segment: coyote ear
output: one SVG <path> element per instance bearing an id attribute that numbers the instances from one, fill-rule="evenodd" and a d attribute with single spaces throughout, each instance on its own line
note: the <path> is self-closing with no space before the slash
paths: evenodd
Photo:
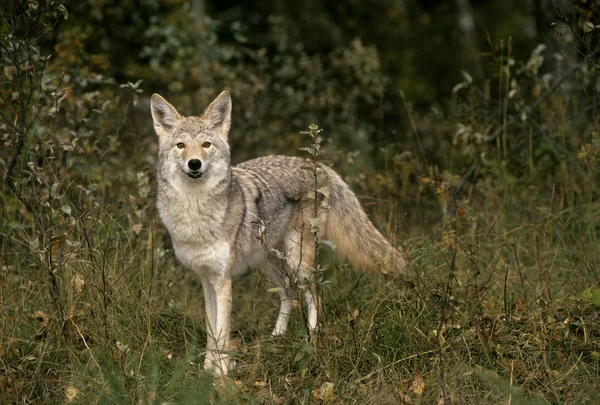
<path id="1" fill-rule="evenodd" d="M 230 129 L 232 105 L 230 96 L 227 91 L 223 91 L 205 110 L 201 117 L 211 127 L 217 130 L 222 136 L 226 137 Z"/>
<path id="2" fill-rule="evenodd" d="M 181 116 L 174 107 L 170 104 L 161 96 L 155 93 L 151 98 L 151 111 L 155 130 L 158 136 L 163 136 L 171 134 L 178 121 L 181 119 Z"/>

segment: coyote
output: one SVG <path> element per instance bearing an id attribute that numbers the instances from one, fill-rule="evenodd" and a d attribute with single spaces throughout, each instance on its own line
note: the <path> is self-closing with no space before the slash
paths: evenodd
<path id="1" fill-rule="evenodd" d="M 319 237 L 335 241 L 338 250 L 356 268 L 404 273 L 405 260 L 369 220 L 354 193 L 335 171 L 320 163 L 318 170 L 325 174 L 323 182 L 329 189 L 329 197 L 313 192 L 312 198 L 308 195 L 314 189 L 314 173 L 305 169 L 313 163 L 307 159 L 277 155 L 257 158 L 232 167 L 230 163 L 230 149 L 227 138 L 230 128 L 232 105 L 229 93 L 224 91 L 206 109 L 201 116 L 184 117 L 162 97 L 155 93 L 150 100 L 154 127 L 159 139 L 157 211 L 169 232 L 177 259 L 199 275 L 203 287 L 208 334 L 207 351 L 203 369 L 220 376 L 228 372 L 229 358 L 227 354 L 232 303 L 232 276 L 241 275 L 250 268 L 258 267 L 278 289 L 281 299 L 279 314 L 272 335 L 285 333 L 295 297 L 292 287 L 299 286 L 307 311 L 308 331 L 314 332 L 317 328 L 318 298 L 311 273 L 315 267 L 315 244 L 308 220 L 314 217 L 314 194 L 318 194 L 319 204 L 327 209 L 318 209 L 318 216 L 321 221 Z"/>

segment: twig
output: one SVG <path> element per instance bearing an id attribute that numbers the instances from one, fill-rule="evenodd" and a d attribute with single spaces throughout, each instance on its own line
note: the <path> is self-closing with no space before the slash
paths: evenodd
<path id="1" fill-rule="evenodd" d="M 76 330 L 90 354 L 90 356 L 93 361 L 98 368 L 100 372 L 100 375 L 103 375 L 102 370 L 102 369 L 97 361 L 94 356 L 92 351 L 87 342 L 76 323 L 73 321 L 72 317 L 69 317 L 69 319 L 75 328 Z"/>
<path id="2" fill-rule="evenodd" d="M 402 362 L 421 356 L 437 352 L 447 347 L 443 348 L 439 348 L 433 349 L 423 352 L 414 354 L 395 361 L 380 368 L 354 381 L 354 384 L 356 384 L 369 379 L 374 375 L 384 370 L 392 367 Z"/>
<path id="3" fill-rule="evenodd" d="M 412 131 L 417 143 L 419 150 L 420 156 L 422 160 L 426 168 L 427 166 L 427 161 L 423 146 L 422 145 L 419 132 L 412 116 L 412 112 L 407 103 L 405 97 L 404 92 L 400 89 L 400 95 L 408 117 L 410 122 Z"/>

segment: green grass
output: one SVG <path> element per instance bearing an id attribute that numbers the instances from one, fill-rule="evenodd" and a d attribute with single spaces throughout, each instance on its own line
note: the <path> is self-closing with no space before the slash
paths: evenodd
<path id="1" fill-rule="evenodd" d="M 527 213 L 510 202 L 486 209 L 463 204 L 463 213 L 430 235 L 410 238 L 402 246 L 411 259 L 414 289 L 397 279 L 362 273 L 334 260 L 326 278 L 332 282 L 323 287 L 324 313 L 317 342 L 307 343 L 301 310 L 294 313 L 288 335 L 276 338 L 270 336 L 278 310 L 278 297 L 258 271 L 242 278 L 234 286 L 233 338 L 236 367 L 226 381 L 215 382 L 201 371 L 205 336 L 202 292 L 197 278 L 175 262 L 165 230 L 148 214 L 139 235 L 123 226 L 128 207 L 116 207 L 106 212 L 87 213 L 54 249 L 59 258 L 52 266 L 55 276 L 48 274 L 48 250 L 32 246 L 32 233 L 4 221 L 0 286 L 0 398 L 2 403 L 107 403 L 125 404 L 182 403 L 399 403 L 399 395 L 407 394 L 413 403 L 436 404 L 443 394 L 451 404 L 490 404 L 597 403 L 600 386 L 600 333 L 598 292 L 597 206 L 588 205 L 557 210 L 539 208 Z M 423 380 L 423 393 L 409 388 L 419 375 Z M 327 383 L 333 384 L 333 390 L 325 394 L 319 392 Z"/>

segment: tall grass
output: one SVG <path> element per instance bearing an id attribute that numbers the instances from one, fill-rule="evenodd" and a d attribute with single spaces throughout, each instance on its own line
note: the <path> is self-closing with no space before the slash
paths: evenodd
<path id="1" fill-rule="evenodd" d="M 124 226 L 140 203 L 91 210 L 74 217 L 75 225 L 48 246 L 38 246 L 20 214 L 5 210 L 2 231 L 1 317 L 1 364 L 0 397 L 3 403 L 197 403 L 306 403 L 310 402 L 347 403 L 394 403 L 409 396 L 413 403 L 496 403 L 595 403 L 600 379 L 598 304 L 598 208 L 596 200 L 577 204 L 559 203 L 555 186 L 549 192 L 519 184 L 497 169 L 497 180 L 485 178 L 477 196 L 455 202 L 439 231 L 405 239 L 399 244 L 409 257 L 415 288 L 407 288 L 402 281 L 364 274 L 336 261 L 334 256 L 324 255 L 332 266 L 325 276 L 332 283 L 322 286 L 323 314 L 318 340 L 309 344 L 301 316 L 297 314 L 286 337 L 270 337 L 279 299 L 258 272 L 238 281 L 234 289 L 234 333 L 236 366 L 229 378 L 216 384 L 199 370 L 206 338 L 199 282 L 174 260 L 168 239 L 150 207 L 138 226 Z M 371 210 L 382 227 L 400 218 L 376 215 L 387 210 L 383 204 Z M 414 389 L 414 378 L 422 378 L 424 390 Z M 423 193 L 440 183 L 426 182 Z M 53 275 L 44 270 L 52 265 Z"/>

